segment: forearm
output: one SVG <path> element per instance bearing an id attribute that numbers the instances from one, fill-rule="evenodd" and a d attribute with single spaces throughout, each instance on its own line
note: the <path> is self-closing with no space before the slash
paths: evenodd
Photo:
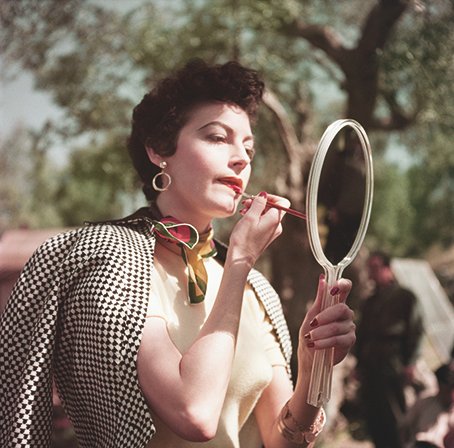
<path id="1" fill-rule="evenodd" d="M 196 441 L 208 440 L 214 436 L 229 382 L 240 318 L 245 283 L 249 270 L 242 265 L 226 265 L 214 305 L 205 323 L 193 343 L 185 351 L 180 352 L 169 337 L 166 322 L 158 317 L 147 318 L 138 359 L 139 380 L 144 394 L 151 407 L 167 425 L 184 439 Z"/>
<path id="2" fill-rule="evenodd" d="M 220 286 L 215 303 L 209 316 L 202 328 L 197 338 L 188 350 L 182 355 L 179 365 L 181 382 L 190 396 L 199 396 L 201 400 L 216 401 L 217 405 L 213 412 L 220 412 L 230 377 L 241 313 L 243 295 L 249 268 L 241 263 L 231 263 L 227 260 Z"/>
<path id="3" fill-rule="evenodd" d="M 286 448 L 298 446 L 306 447 L 310 445 L 310 441 L 321 428 L 316 428 L 320 422 L 320 412 L 322 412 L 319 408 L 312 406 L 307 403 L 309 384 L 310 372 L 304 372 L 304 375 L 299 372 L 298 379 L 294 392 L 288 401 L 283 404 L 278 416 L 274 421 L 266 447 L 267 448 Z M 295 443 L 290 440 L 297 440 L 300 438 L 302 443 Z M 285 433 L 290 434 L 290 437 L 285 437 Z"/>
<path id="4" fill-rule="evenodd" d="M 321 311 L 320 307 L 324 288 L 324 277 L 322 276 L 319 282 L 318 294 L 315 302 L 309 310 L 300 329 L 298 348 L 298 368 L 297 383 L 293 392 L 283 385 L 282 373 L 276 372 L 274 380 L 261 401 L 259 412 L 260 425 L 266 448 L 277 448 L 301 446 L 310 446 L 309 442 L 314 439 L 323 426 L 324 420 L 324 413 L 317 408 L 307 404 L 308 392 L 314 354 L 318 350 L 334 348 L 334 363 L 340 362 L 346 355 L 355 340 L 353 318 L 353 313 L 344 303 L 351 286 L 350 282 L 342 279 L 329 291 L 333 295 L 339 295 L 340 303 Z"/>

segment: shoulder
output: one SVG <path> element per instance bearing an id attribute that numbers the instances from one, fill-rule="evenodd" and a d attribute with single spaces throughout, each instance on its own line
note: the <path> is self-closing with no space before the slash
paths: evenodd
<path id="1" fill-rule="evenodd" d="M 89 264 L 104 265 L 108 263 L 118 266 L 122 265 L 130 267 L 145 259 L 152 259 L 155 241 L 151 225 L 143 220 L 137 222 L 88 224 L 83 227 L 58 234 L 50 238 L 40 245 L 26 265 L 25 270 L 33 272 L 38 271 L 54 276 L 58 273 L 72 275 L 82 270 Z"/>
<path id="2" fill-rule="evenodd" d="M 135 222 L 130 222 L 118 223 L 114 222 L 110 223 L 89 224 L 79 230 L 77 242 L 74 248 L 77 252 L 100 256 L 105 255 L 117 255 L 126 254 L 132 252 L 141 252 L 154 241 L 154 237 L 151 224 L 144 221 L 139 221 Z"/>
<path id="3" fill-rule="evenodd" d="M 53 270 L 53 266 L 57 266 L 65 260 L 78 239 L 79 229 L 74 229 L 59 233 L 49 238 L 41 244 L 37 248 L 24 266 L 24 272 L 28 272 L 41 269 L 50 271 L 47 273 L 52 274 Z"/>

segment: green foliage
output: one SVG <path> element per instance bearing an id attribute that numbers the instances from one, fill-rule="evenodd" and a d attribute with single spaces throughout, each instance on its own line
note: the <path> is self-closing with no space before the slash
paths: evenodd
<path id="1" fill-rule="evenodd" d="M 41 148 L 40 137 L 22 128 L 16 128 L 10 136 L 0 143 L 0 233 L 7 228 L 14 227 L 27 227 L 31 228 L 48 227 L 57 227 L 63 224 L 53 200 L 53 195 L 57 183 L 56 170 L 46 155 L 46 151 Z"/>
<path id="2" fill-rule="evenodd" d="M 427 147 L 418 149 L 423 155 L 420 162 L 410 169 L 408 175 L 410 186 L 410 202 L 416 212 L 411 231 L 413 238 L 411 249 L 416 253 L 428 248 L 436 242 L 442 247 L 450 247 L 454 242 L 454 232 L 452 223 L 454 222 L 454 153 L 451 148 L 454 135 L 452 131 L 447 134 L 434 133 L 431 141 L 426 142 Z"/>
<path id="3" fill-rule="evenodd" d="M 397 99 L 400 104 L 412 109 L 418 116 L 418 126 L 436 126 L 442 134 L 449 131 L 452 126 L 452 117 L 454 113 L 454 103 L 452 99 L 452 85 L 454 81 L 454 29 L 452 25 L 454 18 L 454 5 L 449 0 L 438 0 L 419 7 L 411 8 L 396 30 L 396 38 L 392 40 L 381 56 L 381 63 L 383 67 L 381 78 L 382 89 L 386 92 L 399 87 L 400 95 Z M 421 147 L 417 145 L 408 149 L 416 151 Z"/>
<path id="4" fill-rule="evenodd" d="M 67 167 L 61 174 L 61 183 L 55 194 L 55 202 L 64 223 L 69 226 L 81 225 L 85 221 L 99 221 L 121 216 L 132 211 L 139 205 L 144 205 L 144 201 L 140 203 L 138 191 L 138 183 L 134 172 L 125 149 L 124 139 L 117 138 L 97 147 L 88 147 L 76 150 L 72 153 Z"/>
<path id="5" fill-rule="evenodd" d="M 409 184 L 406 175 L 397 167 L 387 162 L 382 157 L 378 158 L 376 157 L 374 163 L 374 199 L 367 239 L 369 248 L 377 248 L 386 249 L 395 256 L 402 256 L 407 255 L 407 248 L 413 239 L 411 231 L 411 224 L 414 218 L 414 211 L 409 201 Z"/>

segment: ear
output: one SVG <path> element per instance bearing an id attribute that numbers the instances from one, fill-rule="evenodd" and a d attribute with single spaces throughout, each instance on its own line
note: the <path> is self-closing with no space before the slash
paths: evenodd
<path id="1" fill-rule="evenodd" d="M 146 145 L 145 147 L 149 160 L 154 164 L 159 167 L 160 164 L 163 160 L 161 156 L 155 152 L 151 146 Z"/>

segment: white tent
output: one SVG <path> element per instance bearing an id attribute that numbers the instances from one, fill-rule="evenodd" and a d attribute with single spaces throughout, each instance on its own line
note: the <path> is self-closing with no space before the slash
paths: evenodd
<path id="1" fill-rule="evenodd" d="M 401 285 L 411 290 L 418 298 L 424 317 L 425 336 L 422 349 L 422 354 L 429 366 L 435 369 L 440 364 L 449 361 L 454 343 L 454 308 L 436 276 L 428 262 L 418 259 L 406 259 L 394 258 L 391 263 L 392 269 L 397 279 Z"/>

